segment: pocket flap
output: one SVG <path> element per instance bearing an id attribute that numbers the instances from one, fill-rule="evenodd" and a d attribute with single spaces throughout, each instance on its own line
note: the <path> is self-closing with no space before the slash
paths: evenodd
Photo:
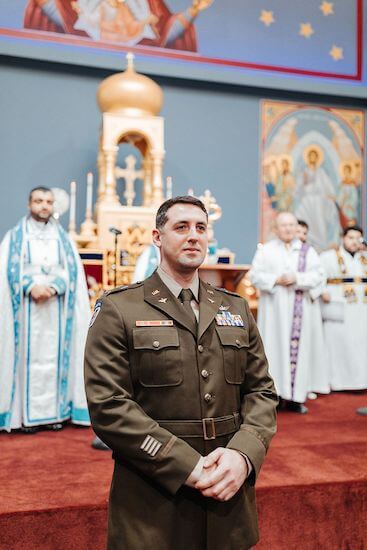
<path id="1" fill-rule="evenodd" d="M 225 346 L 230 346 L 241 349 L 239 348 L 249 347 L 249 339 L 248 332 L 244 329 L 240 329 L 236 327 L 221 327 L 217 326 L 216 329 L 222 345 Z"/>
<path id="2" fill-rule="evenodd" d="M 157 351 L 165 348 L 172 347 L 176 348 L 179 347 L 179 341 L 178 332 L 176 327 L 162 327 L 158 328 L 137 328 L 133 329 L 133 341 L 134 349 L 147 349 Z"/>

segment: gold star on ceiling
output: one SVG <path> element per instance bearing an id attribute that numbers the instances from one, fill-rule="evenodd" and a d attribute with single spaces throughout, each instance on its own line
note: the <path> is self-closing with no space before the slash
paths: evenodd
<path id="1" fill-rule="evenodd" d="M 260 21 L 264 23 L 267 27 L 271 25 L 271 24 L 275 22 L 274 16 L 272 11 L 262 10 L 261 15 L 259 18 Z"/>
<path id="2" fill-rule="evenodd" d="M 343 59 L 343 48 L 339 47 L 338 47 L 335 45 L 333 45 L 333 46 L 329 53 L 332 58 L 336 61 Z"/>
<path id="3" fill-rule="evenodd" d="M 310 38 L 311 35 L 314 34 L 314 31 L 311 24 L 309 23 L 301 23 L 300 26 L 299 35 L 304 37 L 306 38 Z"/>
<path id="4" fill-rule="evenodd" d="M 326 16 L 334 14 L 333 7 L 333 2 L 323 1 L 321 5 L 319 6 L 324 16 Z"/>

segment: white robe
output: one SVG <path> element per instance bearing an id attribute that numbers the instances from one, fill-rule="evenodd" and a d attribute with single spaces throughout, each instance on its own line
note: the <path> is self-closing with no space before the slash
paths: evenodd
<path id="1" fill-rule="evenodd" d="M 9 284 L 9 261 L 11 232 L 7 233 L 0 247 L 0 305 L 2 313 L 0 320 L 0 418 L 0 429 L 10 430 L 25 426 L 33 426 L 59 422 L 71 418 L 74 423 L 89 425 L 89 418 L 84 390 L 83 369 L 84 345 L 90 317 L 90 308 L 83 268 L 74 245 L 68 239 L 68 246 L 65 250 L 63 243 L 68 238 L 58 227 L 54 220 L 45 224 L 29 219 L 16 226 L 24 228 L 19 243 L 20 257 L 17 262 L 19 266 L 19 297 L 19 323 L 14 314 L 14 293 Z M 30 292 L 35 283 L 50 286 L 58 293 L 45 302 L 38 304 L 31 299 Z M 78 269 L 72 278 L 69 273 L 70 255 L 74 256 L 71 263 Z M 75 304 L 70 309 L 70 298 L 73 294 L 75 298 Z M 68 327 L 72 330 L 68 337 L 64 337 Z M 18 337 L 18 361 L 15 342 Z M 20 329 L 16 336 L 16 323 Z M 65 340 L 68 344 L 65 350 Z"/>
<path id="2" fill-rule="evenodd" d="M 249 274 L 251 282 L 261 291 L 258 310 L 258 324 L 269 363 L 269 370 L 273 378 L 279 395 L 285 399 L 301 403 L 305 402 L 308 393 L 311 389 L 320 391 L 320 388 L 312 387 L 311 370 L 327 369 L 324 351 L 321 318 L 318 302 L 312 302 L 312 290 L 316 292 L 324 277 L 319 258 L 315 250 L 311 246 L 307 251 L 305 272 L 297 272 L 300 251 L 302 243 L 296 239 L 290 245 L 288 249 L 280 239 L 275 239 L 258 248 Z M 296 373 L 292 392 L 290 358 L 290 345 L 294 303 L 296 289 L 303 290 L 303 313 Z M 277 278 L 284 273 L 293 273 L 296 277 L 296 284 L 286 287 L 275 284 Z M 323 390 L 328 391 L 327 387 Z"/>
<path id="3" fill-rule="evenodd" d="M 148 277 L 156 270 L 160 262 L 160 251 L 158 247 L 152 244 L 146 246 L 144 250 L 140 255 L 137 260 L 134 272 L 132 278 L 132 283 L 145 280 Z"/>
<path id="4" fill-rule="evenodd" d="M 331 389 L 336 390 L 355 390 L 367 388 L 367 304 L 364 295 L 367 284 L 352 284 L 357 298 L 357 303 L 348 303 L 344 296 L 344 284 L 328 284 L 326 290 L 331 296 L 331 305 L 336 304 L 341 312 L 339 320 L 324 320 L 325 339 L 330 359 L 331 381 Z M 355 277 L 367 277 L 366 268 L 360 261 L 361 253 L 357 253 L 353 256 L 340 246 L 340 252 L 344 260 L 347 272 L 343 276 L 339 266 L 336 252 L 332 249 L 321 254 L 321 262 L 328 278 Z"/>
<path id="5" fill-rule="evenodd" d="M 326 282 L 325 278 L 322 283 L 317 287 L 310 290 L 311 301 L 313 330 L 312 342 L 312 346 L 310 350 L 310 383 L 309 388 L 310 392 L 322 394 L 328 394 L 331 390 L 330 377 L 331 379 L 330 366 L 330 362 L 326 345 L 322 316 L 322 306 L 321 293 L 325 290 Z"/>

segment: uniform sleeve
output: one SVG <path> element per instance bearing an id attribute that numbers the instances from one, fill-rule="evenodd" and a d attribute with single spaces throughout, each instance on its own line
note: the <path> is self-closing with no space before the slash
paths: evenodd
<path id="1" fill-rule="evenodd" d="M 243 394 L 241 406 L 241 414 L 243 422 L 239 429 L 228 443 L 227 447 L 242 452 L 249 458 L 254 469 L 247 482 L 254 483 L 259 472 L 272 438 L 276 432 L 276 408 L 278 400 L 273 381 L 268 372 L 268 365 L 260 335 L 247 303 L 245 303 L 249 327 L 249 345 L 245 370 L 245 381 L 243 387 Z"/>
<path id="2" fill-rule="evenodd" d="M 194 469 L 201 455 L 185 442 L 159 426 L 157 422 L 147 415 L 135 400 L 129 365 L 129 351 L 126 330 L 122 316 L 110 297 L 105 297 L 97 304 L 87 339 L 85 355 L 85 378 L 87 398 L 92 425 L 95 432 L 112 450 L 116 458 L 127 461 L 143 474 L 153 479 L 171 493 L 175 494 Z"/>
<path id="3" fill-rule="evenodd" d="M 263 248 L 258 248 L 253 260 L 251 268 L 249 272 L 249 277 L 251 282 L 255 287 L 264 292 L 274 293 L 276 290 L 276 286 L 277 274 L 268 271 L 266 268 L 264 253 Z"/>

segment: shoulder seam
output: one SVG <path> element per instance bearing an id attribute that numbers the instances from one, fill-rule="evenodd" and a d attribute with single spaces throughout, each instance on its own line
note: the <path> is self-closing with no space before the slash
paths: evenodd
<path id="1" fill-rule="evenodd" d="M 143 283 L 143 281 L 139 281 L 139 282 L 128 285 L 123 285 L 119 287 L 114 288 L 109 290 L 104 293 L 104 296 L 108 296 L 115 293 L 122 292 L 129 289 L 132 289 L 140 287 Z"/>
<path id="2" fill-rule="evenodd" d="M 215 287 L 216 290 L 221 292 L 241 298 L 242 298 L 242 296 L 234 292 L 228 290 L 224 288 Z"/>

